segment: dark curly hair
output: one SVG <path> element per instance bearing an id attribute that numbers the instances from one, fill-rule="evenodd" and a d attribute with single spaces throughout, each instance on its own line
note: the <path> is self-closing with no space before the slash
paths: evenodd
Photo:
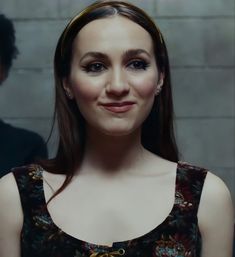
<path id="1" fill-rule="evenodd" d="M 15 44 L 15 31 L 13 23 L 10 19 L 6 18 L 3 14 L 0 14 L 0 63 L 6 75 L 7 76 L 10 69 L 12 65 L 12 61 L 16 58 L 19 52 Z"/>

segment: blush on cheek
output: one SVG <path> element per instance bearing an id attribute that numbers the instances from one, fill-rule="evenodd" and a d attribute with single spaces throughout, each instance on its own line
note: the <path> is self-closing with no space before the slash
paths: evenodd
<path id="1" fill-rule="evenodd" d="M 81 86 L 74 86 L 73 89 L 73 93 L 74 91 L 75 98 L 81 98 L 85 100 L 90 100 L 94 99 L 94 93 L 90 88 L 86 88 Z"/>
<path id="2" fill-rule="evenodd" d="M 137 77 L 132 80 L 133 85 L 135 85 L 135 88 L 139 95 L 143 97 L 147 97 L 147 98 L 152 96 L 155 92 L 155 88 L 157 84 L 157 77 L 155 76 L 150 76 L 146 77 L 141 77 L 143 78 Z"/>
<path id="3" fill-rule="evenodd" d="M 81 98 L 88 101 L 91 100 L 96 99 L 100 94 L 100 90 L 101 90 L 99 85 L 96 85 L 98 84 L 93 82 L 95 81 L 91 81 L 88 79 L 84 79 L 80 78 L 82 79 L 72 80 L 72 86 L 74 94 L 76 98 Z"/>

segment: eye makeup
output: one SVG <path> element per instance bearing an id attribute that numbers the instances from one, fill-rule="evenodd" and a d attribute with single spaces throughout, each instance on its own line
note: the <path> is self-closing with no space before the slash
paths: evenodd
<path id="1" fill-rule="evenodd" d="M 145 71 L 150 65 L 150 61 L 147 59 L 151 59 L 151 55 L 146 51 L 142 49 L 131 49 L 124 52 L 121 57 L 122 61 L 122 65 L 129 70 L 134 71 Z M 83 71 L 87 73 L 101 73 L 107 69 L 112 65 L 109 57 L 107 54 L 100 52 L 88 52 L 81 58 L 80 63 Z"/>

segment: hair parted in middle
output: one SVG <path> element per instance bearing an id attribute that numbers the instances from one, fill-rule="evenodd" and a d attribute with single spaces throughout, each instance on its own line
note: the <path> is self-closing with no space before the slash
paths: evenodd
<path id="1" fill-rule="evenodd" d="M 118 15 L 126 18 L 136 23 L 146 30 L 150 35 L 153 41 L 154 53 L 158 70 L 164 75 L 164 83 L 160 92 L 155 98 L 152 109 L 142 126 L 141 142 L 144 148 L 161 157 L 171 161 L 178 162 L 178 152 L 175 140 L 173 125 L 173 107 L 168 55 L 165 43 L 162 35 L 159 29 L 151 18 L 141 9 L 130 3 L 122 1 L 98 1 L 86 8 L 72 19 L 67 26 L 60 37 L 56 48 L 54 60 L 54 71 L 56 92 L 55 109 L 55 116 L 58 122 L 59 138 L 59 144 L 57 153 L 54 159 L 42 163 L 43 167 L 53 173 L 62 173 L 66 174 L 66 179 L 61 191 L 69 182 L 78 168 L 83 157 L 86 137 L 86 123 L 79 110 L 75 100 L 67 97 L 63 87 L 63 80 L 69 77 L 70 73 L 74 39 L 82 28 L 92 21 Z"/>

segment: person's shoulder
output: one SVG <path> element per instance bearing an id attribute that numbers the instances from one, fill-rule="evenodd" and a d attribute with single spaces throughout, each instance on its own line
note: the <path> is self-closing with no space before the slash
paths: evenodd
<path id="1" fill-rule="evenodd" d="M 230 191 L 229 190 L 227 186 L 223 180 L 212 172 L 213 171 L 208 171 L 207 174 L 204 185 L 204 188 L 202 194 L 202 207 L 208 208 L 210 206 L 214 208 L 218 208 L 227 207 L 232 204 Z"/>
<path id="2" fill-rule="evenodd" d="M 12 194 L 18 193 L 16 189 L 17 189 L 16 181 L 15 180 L 13 171 L 10 172 L 2 177 L 1 179 L 0 177 L 0 199 L 2 199 L 8 195 L 14 193 Z M 4 192 L 8 194 L 3 194 Z"/>
<path id="3" fill-rule="evenodd" d="M 21 197 L 22 189 L 24 193 L 25 192 L 27 191 L 31 182 L 35 180 L 42 179 L 42 172 L 43 170 L 41 166 L 36 164 L 29 164 L 31 165 L 27 165 L 13 168 L 7 174 L 0 178 L 0 210 L 2 206 L 6 204 L 8 207 L 15 204 L 15 201 L 18 201 Z"/>
<path id="4" fill-rule="evenodd" d="M 184 181 L 188 183 L 196 186 L 197 187 L 200 183 L 200 188 L 202 189 L 204 185 L 204 183 L 208 173 L 208 169 L 205 168 L 200 166 L 196 165 L 183 161 L 178 161 L 177 169 L 178 171 L 178 181 Z"/>
<path id="5" fill-rule="evenodd" d="M 47 158 L 48 154 L 46 144 L 42 136 L 37 133 L 36 132 L 20 128 L 13 127 L 12 136 L 11 138 L 15 138 L 15 142 L 18 142 L 18 145 L 21 146 L 26 146 L 28 150 L 28 154 L 29 156 L 25 159 L 27 160 L 26 163 L 29 163 L 38 157 Z"/>
<path id="6" fill-rule="evenodd" d="M 190 175 L 194 178 L 194 177 L 198 177 L 200 175 L 205 178 L 204 179 L 203 191 L 202 193 L 203 199 L 206 204 L 214 202 L 213 201 L 214 198 L 215 200 L 215 194 L 217 199 L 217 197 L 218 197 L 222 199 L 225 198 L 231 198 L 230 193 L 228 188 L 222 179 L 218 176 L 214 174 L 214 172 L 209 169 L 199 166 L 195 165 L 185 162 L 179 162 L 178 164 L 178 168 L 186 173 Z"/>
<path id="7" fill-rule="evenodd" d="M 20 238 L 20 234 L 23 224 L 23 214 L 20 196 L 16 182 L 16 181 L 12 172 L 6 175 L 0 179 L 0 237 L 1 247 L 0 245 L 1 250 L 5 250 L 2 248 L 10 244 L 8 243 L 12 241 L 12 248 L 16 247 L 16 243 L 18 242 L 18 238 Z"/>
<path id="8" fill-rule="evenodd" d="M 10 181 L 10 177 L 15 183 L 16 181 L 16 185 L 20 183 L 21 180 L 24 180 L 24 178 L 31 176 L 34 177 L 39 177 L 43 176 L 41 174 L 43 170 L 43 169 L 39 164 L 33 163 L 31 164 L 21 166 L 17 166 L 7 171 L 6 174 L 1 177 L 0 178 L 1 183 L 9 183 L 7 182 L 2 182 L 5 181 Z M 25 182 L 27 182 L 30 180 L 25 178 Z"/>
<path id="9" fill-rule="evenodd" d="M 42 137 L 37 133 L 33 131 L 27 129 L 14 126 L 10 124 L 6 123 L 2 121 L 1 122 L 1 130 L 2 134 L 5 134 L 5 136 L 10 136 L 14 138 L 17 138 L 23 141 L 26 140 L 33 141 L 31 140 L 40 142 L 44 141 Z"/>
<path id="10" fill-rule="evenodd" d="M 203 242 L 203 251 L 206 257 L 208 252 L 212 252 L 211 256 L 222 256 L 224 253 L 226 256 L 230 256 L 232 246 L 234 225 L 234 209 L 232 199 L 228 188 L 221 178 L 217 176 L 210 171 L 208 171 L 205 181 L 197 216 L 198 216 L 198 223 Z"/>
<path id="11" fill-rule="evenodd" d="M 205 168 L 197 165 L 193 164 L 183 161 L 179 161 L 178 164 L 178 169 L 189 173 L 202 173 L 207 174 L 208 170 L 208 169 Z"/>
<path id="12" fill-rule="evenodd" d="M 0 218 L 2 225 L 1 227 L 0 225 L 0 230 L 2 231 L 6 228 L 7 230 L 7 226 L 14 227 L 19 227 L 22 223 L 22 213 L 20 197 L 18 188 L 13 172 L 11 172 L 1 178 L 0 181 Z"/>
<path id="13" fill-rule="evenodd" d="M 209 170 L 205 180 L 200 203 L 198 211 L 199 224 L 201 225 L 201 229 L 204 230 L 208 228 L 222 224 L 226 221 L 228 223 L 232 226 L 234 218 L 234 209 L 231 195 L 229 190 L 227 186 L 222 179 Z"/>
<path id="14" fill-rule="evenodd" d="M 20 150 L 24 149 L 23 154 L 23 156 L 19 153 L 18 152 L 19 156 L 22 156 L 24 160 L 21 164 L 29 163 L 37 158 L 37 157 L 46 158 L 48 157 L 48 153 L 47 148 L 45 141 L 41 135 L 33 131 L 23 128 L 16 127 L 10 124 L 5 123 L 1 121 L 1 136 L 0 134 L 1 140 L 3 145 L 9 145 L 11 146 L 11 150 L 15 155 L 15 152 L 22 151 Z"/>
<path id="15" fill-rule="evenodd" d="M 225 197 L 229 195 L 230 195 L 229 189 L 228 188 L 223 180 L 218 176 L 213 173 L 213 171 L 208 171 L 207 177 L 205 183 L 205 187 L 204 191 L 207 192 L 208 197 L 211 197 L 216 194 L 215 193 L 219 195 L 217 196 Z"/>
<path id="16" fill-rule="evenodd" d="M 0 196 L 2 195 L 1 192 L 4 190 L 9 190 L 9 193 L 14 192 L 15 192 L 15 187 L 17 190 L 17 177 L 24 176 L 28 176 L 29 173 L 33 168 L 37 166 L 35 164 L 31 164 L 29 165 L 15 167 L 9 170 L 5 175 L 0 178 L 0 190 L 3 190 L 1 191 L 0 192 Z"/>
<path id="17" fill-rule="evenodd" d="M 42 137 L 37 133 L 33 131 L 27 129 L 11 126 L 10 125 L 11 129 L 11 133 L 17 135 L 17 136 L 21 136 L 22 139 L 28 139 L 32 141 L 32 140 L 35 141 L 43 141 Z"/>

